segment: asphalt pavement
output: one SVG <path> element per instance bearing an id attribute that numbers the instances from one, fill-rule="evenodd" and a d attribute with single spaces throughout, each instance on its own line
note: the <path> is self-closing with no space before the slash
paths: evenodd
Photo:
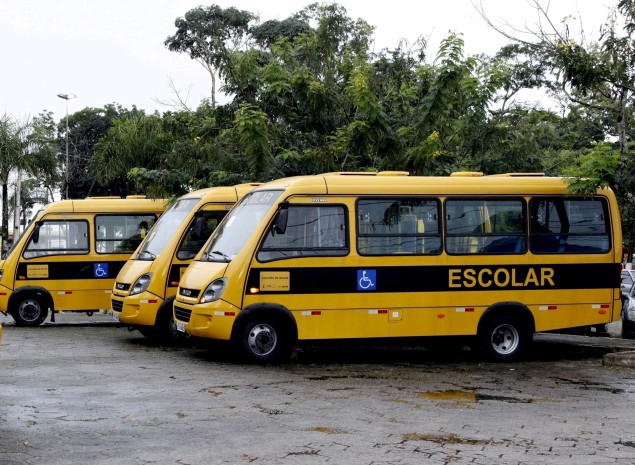
<path id="1" fill-rule="evenodd" d="M 634 351 L 633 342 L 618 338 L 619 327 L 609 326 L 609 337 L 540 334 L 527 361 L 511 364 L 484 363 L 468 350 L 430 350 L 418 347 L 332 347 L 301 352 L 295 360 L 281 365 L 259 366 L 237 363 L 223 347 L 162 347 L 113 323 L 110 314 L 81 315 L 57 314 L 55 323 L 35 328 L 16 328 L 9 318 L 0 317 L 5 326 L 0 352 L 0 465 L 147 464 L 367 465 L 390 464 L 498 465 L 503 464 L 635 464 L 635 372 L 631 366 L 607 363 L 606 356 Z"/>

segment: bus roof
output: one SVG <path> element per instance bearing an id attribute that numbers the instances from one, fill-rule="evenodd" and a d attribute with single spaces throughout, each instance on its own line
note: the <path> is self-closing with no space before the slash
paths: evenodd
<path id="1" fill-rule="evenodd" d="M 94 197 L 83 199 L 67 200 L 63 200 L 50 203 L 44 206 L 41 211 L 43 214 L 56 213 L 115 213 L 136 211 L 141 212 L 162 212 L 166 207 L 168 202 L 164 199 L 159 199 L 137 198 L 136 196 L 131 198 L 103 197 Z"/>
<path id="2" fill-rule="evenodd" d="M 232 202 L 234 203 L 252 189 L 261 185 L 261 183 L 245 183 L 232 186 L 218 186 L 200 189 L 185 194 L 180 197 L 181 199 L 194 198 L 199 198 L 207 200 L 205 201 L 228 202 Z"/>
<path id="3" fill-rule="evenodd" d="M 301 194 L 325 195 L 368 194 L 397 195 L 401 194 L 432 195 L 442 195 L 448 194 L 462 195 L 486 194 L 547 195 L 566 194 L 568 190 L 567 178 L 546 176 L 541 173 L 509 173 L 488 176 L 475 172 L 457 172 L 450 176 L 410 176 L 402 172 L 348 173 L 326 173 L 317 175 L 282 178 L 262 185 L 256 190 L 273 189 L 288 190 L 292 188 L 294 193 Z M 597 192 L 608 192 L 607 188 Z"/>

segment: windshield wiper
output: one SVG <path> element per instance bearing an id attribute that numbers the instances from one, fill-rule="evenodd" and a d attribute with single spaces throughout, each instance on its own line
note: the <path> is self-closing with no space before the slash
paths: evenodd
<path id="1" fill-rule="evenodd" d="M 206 254 L 206 258 L 209 262 L 211 258 L 211 254 L 221 256 L 226 263 L 227 263 L 231 262 L 231 258 L 223 252 L 216 250 L 217 251 L 212 251 Z"/>
<path id="2" fill-rule="evenodd" d="M 143 260 L 152 260 L 156 259 L 156 255 L 151 252 L 147 250 L 141 250 L 138 255 L 138 259 Z M 146 257 L 147 258 L 142 258 L 142 257 Z"/>

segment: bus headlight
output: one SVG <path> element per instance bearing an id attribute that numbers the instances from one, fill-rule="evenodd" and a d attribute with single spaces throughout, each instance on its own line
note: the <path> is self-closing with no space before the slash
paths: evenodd
<path id="1" fill-rule="evenodd" d="M 216 280 L 209 284 L 203 293 L 199 303 L 206 303 L 215 301 L 221 298 L 226 286 L 227 280 L 226 278 L 221 278 Z"/>
<path id="2" fill-rule="evenodd" d="M 140 276 L 134 283 L 130 292 L 130 295 L 134 295 L 139 294 L 145 291 L 148 287 L 151 280 L 152 273 L 148 273 Z"/>

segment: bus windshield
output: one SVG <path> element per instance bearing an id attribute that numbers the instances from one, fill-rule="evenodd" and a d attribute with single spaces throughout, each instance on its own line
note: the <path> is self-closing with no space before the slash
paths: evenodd
<path id="1" fill-rule="evenodd" d="M 202 261 L 210 261 L 229 262 L 235 257 L 258 226 L 263 218 L 283 191 L 258 191 L 246 195 L 230 212 L 213 234 L 202 256 Z"/>
<path id="2" fill-rule="evenodd" d="M 143 242 L 135 259 L 142 260 L 153 261 L 164 249 L 169 240 L 173 237 L 175 232 L 187 217 L 191 211 L 200 200 L 199 198 L 189 198 L 176 201 L 171 207 L 162 214 Z"/>

